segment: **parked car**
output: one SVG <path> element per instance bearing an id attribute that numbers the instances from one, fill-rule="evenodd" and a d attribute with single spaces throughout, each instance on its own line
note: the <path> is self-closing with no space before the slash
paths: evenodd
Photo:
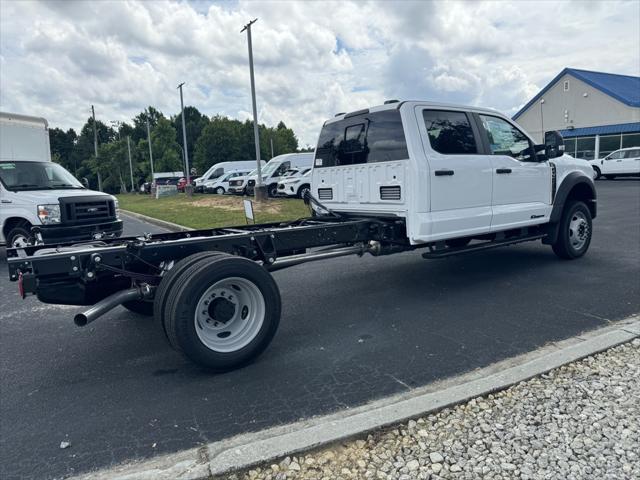
<path id="1" fill-rule="evenodd" d="M 180 192 L 184 192 L 187 181 L 186 177 L 182 177 L 178 180 L 177 185 L 177 190 Z M 194 185 L 194 191 L 195 189 L 195 183 L 198 179 L 198 177 L 191 177 L 190 180 L 191 180 L 191 184 Z"/>
<path id="2" fill-rule="evenodd" d="M 210 180 L 214 180 L 222 176 L 225 172 L 243 170 L 253 170 L 256 166 L 256 160 L 248 160 L 244 161 L 234 161 L 217 163 L 210 167 L 202 176 L 198 178 L 194 184 L 194 188 L 196 192 L 200 192 L 204 191 L 204 183 Z M 262 159 L 261 164 L 262 166 L 266 165 L 266 162 Z"/>
<path id="3" fill-rule="evenodd" d="M 267 188 L 268 195 L 272 197 L 276 195 L 278 183 L 284 176 L 286 172 L 292 169 L 298 169 L 311 168 L 313 164 L 314 153 L 292 153 L 277 156 L 271 159 L 262 170 L 262 182 Z M 253 191 L 257 181 L 257 173 L 249 178 L 246 185 L 246 193 L 253 196 Z"/>
<path id="4" fill-rule="evenodd" d="M 225 194 L 229 188 L 229 182 L 233 179 L 240 177 L 244 177 L 252 171 L 250 170 L 237 170 L 227 172 L 220 176 L 215 179 L 209 180 L 204 181 L 201 185 L 205 193 Z"/>
<path id="5" fill-rule="evenodd" d="M 310 191 L 311 173 L 311 168 L 299 170 L 295 175 L 289 175 L 282 179 L 278 184 L 277 195 L 281 196 L 303 198 L 306 192 Z"/>
<path id="6" fill-rule="evenodd" d="M 226 193 L 238 195 L 244 195 L 248 193 L 246 189 L 249 178 L 255 175 L 258 169 L 254 169 L 248 174 L 243 176 L 239 176 L 229 181 L 229 185 Z"/>
<path id="7" fill-rule="evenodd" d="M 619 176 L 640 176 L 640 146 L 620 149 L 613 152 L 602 159 L 595 159 L 589 161 L 595 173 L 595 178 L 599 178 L 603 176 L 608 179 L 612 179 Z"/>
<path id="8" fill-rule="evenodd" d="M 119 216 L 117 199 L 111 195 L 88 189 L 62 166 L 51 161 L 48 124 L 44 118 L 0 112 L 0 222 L 0 244 L 6 243 L 8 247 L 24 247 L 41 239 L 46 244 L 73 242 L 105 237 L 120 237 L 123 227 Z M 38 227 L 39 233 L 34 233 L 33 227 Z"/>

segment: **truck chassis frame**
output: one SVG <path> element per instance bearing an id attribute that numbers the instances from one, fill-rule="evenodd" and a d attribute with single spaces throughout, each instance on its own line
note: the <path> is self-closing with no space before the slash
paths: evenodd
<path id="1" fill-rule="evenodd" d="M 73 318 L 77 326 L 84 326 L 120 304 L 138 313 L 153 314 L 160 319 L 170 343 L 192 360 L 216 371 L 224 371 L 244 365 L 264 350 L 275 333 L 280 315 L 280 297 L 276 284 L 269 272 L 312 261 L 368 253 L 379 256 L 427 247 L 424 258 L 436 258 L 546 238 L 548 226 L 531 227 L 478 237 L 454 245 L 445 241 L 416 246 L 409 243 L 404 220 L 396 218 L 350 217 L 330 213 L 293 221 L 106 239 L 77 244 L 38 245 L 6 250 L 10 280 L 18 282 L 22 297 L 35 294 L 42 303 L 92 306 Z M 234 322 L 242 307 L 242 321 L 248 315 L 242 305 L 214 297 L 236 287 L 240 277 L 250 278 L 247 293 L 235 292 L 251 304 L 249 297 L 271 292 L 270 300 L 253 301 L 251 308 L 258 309 L 269 324 L 269 332 L 254 335 L 260 338 L 260 345 L 243 347 L 244 354 L 236 357 L 217 353 L 203 354 L 185 329 L 192 328 L 195 314 L 196 330 L 202 329 L 201 313 L 219 329 Z M 208 291 L 212 298 L 196 300 L 188 299 L 189 289 L 198 291 L 199 285 L 182 286 L 207 270 L 231 271 L 226 280 L 217 278 Z M 228 328 L 223 335 L 244 335 L 242 328 Z M 189 304 L 191 309 L 188 315 L 180 314 L 181 304 Z M 251 282 L 262 285 L 253 289 Z M 223 287 L 213 288 L 222 282 Z"/>

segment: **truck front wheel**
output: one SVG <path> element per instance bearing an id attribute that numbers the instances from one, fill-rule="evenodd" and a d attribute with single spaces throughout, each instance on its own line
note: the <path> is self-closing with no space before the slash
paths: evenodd
<path id="1" fill-rule="evenodd" d="M 559 257 L 565 259 L 575 259 L 584 255 L 588 249 L 591 241 L 592 233 L 592 221 L 591 214 L 587 206 L 582 201 L 575 201 L 566 204 L 563 214 L 558 225 L 558 236 L 555 243 L 552 246 L 554 253 Z"/>
<path id="2" fill-rule="evenodd" d="M 271 197 L 275 197 L 277 193 L 277 183 L 276 185 L 275 183 L 268 186 L 268 196 Z"/>
<path id="3" fill-rule="evenodd" d="M 181 274 L 169 292 L 164 319 L 167 336 L 172 346 L 183 353 L 191 360 L 216 372 L 222 372 L 237 368 L 250 362 L 266 349 L 276 332 L 279 323 L 281 307 L 280 293 L 274 279 L 263 267 L 248 259 L 225 255 L 201 259 Z"/>
<path id="4" fill-rule="evenodd" d="M 6 237 L 6 243 L 9 248 L 22 248 L 31 245 L 33 242 L 33 238 L 29 230 L 29 224 L 22 223 L 12 228 L 8 233 Z"/>

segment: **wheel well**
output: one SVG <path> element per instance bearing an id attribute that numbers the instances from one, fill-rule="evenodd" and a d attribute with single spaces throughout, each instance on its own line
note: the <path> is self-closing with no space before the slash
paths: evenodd
<path id="1" fill-rule="evenodd" d="M 577 184 L 573 186 L 566 198 L 566 201 L 573 200 L 583 201 L 588 207 L 593 218 L 596 216 L 596 212 L 595 205 L 593 201 L 595 199 L 595 195 L 593 191 L 588 184 L 582 182 Z"/>
<path id="2" fill-rule="evenodd" d="M 308 187 L 306 188 L 310 188 L 310 184 L 309 183 L 305 183 L 303 184 L 298 188 L 298 192 L 300 192 L 303 188 Z"/>
<path id="3" fill-rule="evenodd" d="M 11 217 L 6 220 L 2 230 L 4 238 L 6 239 L 10 231 L 17 226 L 24 225 L 28 230 L 31 225 L 28 221 L 22 218 L 18 217 Z"/>

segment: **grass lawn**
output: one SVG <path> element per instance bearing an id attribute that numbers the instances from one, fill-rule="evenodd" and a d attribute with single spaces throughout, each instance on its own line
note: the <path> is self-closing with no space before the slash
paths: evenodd
<path id="1" fill-rule="evenodd" d="M 178 195 L 156 199 L 149 195 L 129 194 L 117 195 L 120 208 L 177 224 L 196 229 L 236 225 L 242 225 L 246 223 L 243 206 L 243 198 L 238 196 L 225 196 L 210 194 L 195 194 L 190 198 L 180 192 Z M 254 212 L 256 223 L 263 223 L 296 219 L 309 216 L 309 210 L 300 199 L 270 199 L 264 204 L 254 203 Z"/>

